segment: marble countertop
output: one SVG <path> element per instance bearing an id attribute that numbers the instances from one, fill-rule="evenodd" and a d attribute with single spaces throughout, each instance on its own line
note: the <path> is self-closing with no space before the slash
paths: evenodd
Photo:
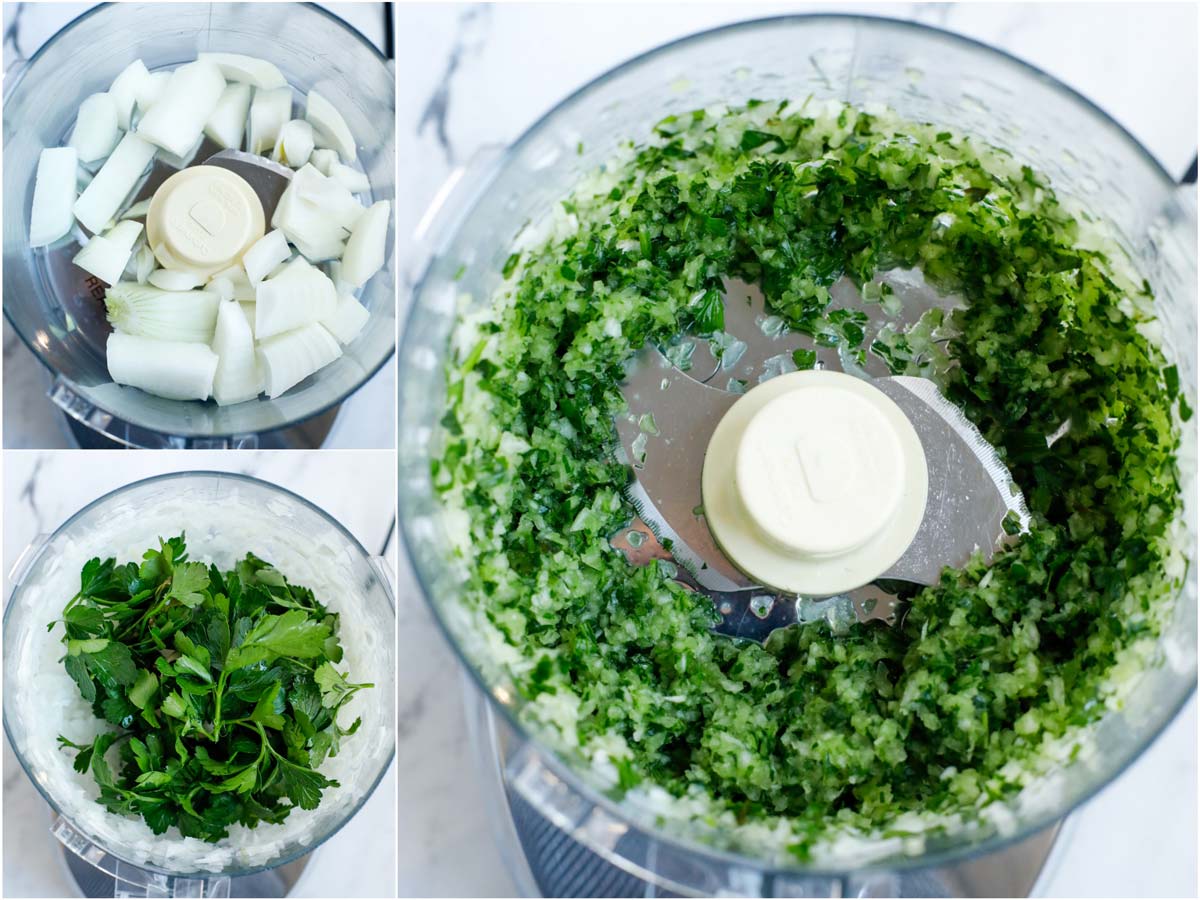
<path id="1" fill-rule="evenodd" d="M 6 318 L 3 323 L 3 439 L 6 449 L 72 448 L 77 446 L 62 414 L 46 396 L 52 377 L 22 342 Z M 396 364 L 394 356 L 343 404 L 334 426 L 323 446 L 329 449 L 394 447 L 395 435 Z M 4 3 L 3 10 L 5 70 L 19 59 L 28 59 L 49 37 L 96 3 Z M 378 47 L 384 47 L 385 23 L 382 3 L 320 3 L 347 22 Z"/>
<path id="2" fill-rule="evenodd" d="M 1046 70 L 1092 99 L 1131 131 L 1174 174 L 1182 176 L 1197 151 L 1197 14 L 1195 5 L 1115 4 L 827 4 L 532 4 L 402 4 L 397 7 L 399 171 L 397 225 L 400 235 L 411 233 L 446 179 L 484 147 L 507 144 L 568 93 L 621 61 L 674 38 L 723 23 L 785 12 L 850 11 L 913 19 L 964 34 L 1002 48 Z M 402 560 L 399 591 L 401 656 L 414 664 L 400 686 L 400 894 L 467 896 L 506 895 L 515 889 L 504 858 L 513 848 L 498 849 L 481 808 L 484 789 L 468 744 L 458 665 L 437 633 Z M 1072 817 L 1037 889 L 1044 896 L 1195 896 L 1197 888 L 1197 710 L 1194 697 L 1179 717 L 1133 766 Z M 409 275 L 420 261 L 410 259 Z"/>
<path id="3" fill-rule="evenodd" d="M 193 451 L 164 454 L 108 452 L 104 459 L 91 453 L 95 464 L 81 466 L 77 454 L 56 452 L 6 452 L 4 464 L 3 545 L 4 572 L 7 576 L 22 552 L 38 534 L 48 534 L 86 503 L 121 485 L 159 473 L 189 469 L 227 470 L 262 478 L 303 495 L 338 519 L 370 552 L 383 553 L 394 564 L 396 551 L 393 534 L 395 483 L 394 454 L 383 451 L 327 451 L 306 453 Z M 292 896 L 313 897 L 382 897 L 395 895 L 395 874 L 397 766 L 394 762 L 373 795 L 345 827 L 314 853 Z M 48 831 L 53 813 L 22 771 L 5 738 L 3 748 L 3 895 L 10 897 L 75 896 L 74 886 L 68 881 L 56 841 Z M 5 582 L 6 601 L 12 584 Z"/>

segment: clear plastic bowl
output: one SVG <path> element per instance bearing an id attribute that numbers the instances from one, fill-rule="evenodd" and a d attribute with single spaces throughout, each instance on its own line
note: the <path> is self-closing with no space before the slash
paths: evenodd
<path id="1" fill-rule="evenodd" d="M 122 487 L 92 502 L 27 550 L 12 577 L 14 585 L 4 617 L 4 725 L 15 754 L 37 789 L 60 817 L 52 832 L 72 851 L 127 882 L 140 880 L 230 878 L 281 865 L 307 854 L 338 831 L 368 799 L 392 762 L 395 740 L 395 611 L 387 565 L 370 555 L 342 525 L 303 497 L 258 479 L 225 472 L 185 472 L 154 477 Z M 356 681 L 373 683 L 375 688 L 360 693 L 361 706 L 348 712 L 363 717 L 363 726 L 321 770 L 341 782 L 314 811 L 295 810 L 281 826 L 260 825 L 247 833 L 245 848 L 226 855 L 232 838 L 212 846 L 219 863 L 197 862 L 193 854 L 176 853 L 181 837 L 169 834 L 155 839 L 149 852 L 132 836 L 146 827 L 134 817 L 114 816 L 96 802 L 91 776 L 72 773 L 70 756 L 59 751 L 55 739 L 64 728 L 84 729 L 80 715 L 100 730 L 107 727 L 76 707 L 82 702 L 59 664 L 61 625 L 49 634 L 46 629 L 78 586 L 78 573 L 88 558 L 114 556 L 124 562 L 184 528 L 191 557 L 229 567 L 249 550 L 280 567 L 294 582 L 308 586 L 342 618 L 343 664 Z M 51 690 L 46 679 L 64 679 Z"/>
<path id="2" fill-rule="evenodd" d="M 43 148 L 63 145 L 70 133 L 80 102 L 92 93 L 105 91 L 128 63 L 140 57 L 150 70 L 175 68 L 203 51 L 235 52 L 265 58 L 276 64 L 299 95 L 315 87 L 343 114 L 359 146 L 358 162 L 370 179 L 372 200 L 395 200 L 394 72 L 378 50 L 347 24 L 315 6 L 291 3 L 138 4 L 119 3 L 100 6 L 79 17 L 47 42 L 22 69 L 9 75 L 4 104 L 4 312 L 23 341 L 55 377 L 50 396 L 66 413 L 120 442 L 144 446 L 242 446 L 254 443 L 253 435 L 289 427 L 339 404 L 364 383 L 390 358 L 395 348 L 396 265 L 393 253 L 362 291 L 361 300 L 371 313 L 370 323 L 338 360 L 272 401 L 263 398 L 232 406 L 168 400 L 110 382 L 105 359 L 106 324 L 102 304 L 71 260 L 79 246 L 73 239 L 33 251 L 28 245 L 29 221 L 38 156 Z M 151 177 L 165 177 L 171 166 L 157 160 Z"/>
<path id="3" fill-rule="evenodd" d="M 847 15 L 786 16 L 732 25 L 676 41 L 617 67 L 563 100 L 507 149 L 461 176 L 437 213 L 401 343 L 400 468 L 401 527 L 416 575 L 446 634 L 484 692 L 527 742 L 506 771 L 507 783 L 544 815 L 610 861 L 661 886 L 690 893 L 791 894 L 857 889 L 870 875 L 940 866 L 1001 848 L 1057 821 L 1115 777 L 1152 742 L 1196 688 L 1196 578 L 1193 564 L 1161 645 L 1159 663 L 1145 672 L 1120 712 L 1109 714 L 1095 729 L 1097 752 L 1061 769 L 1007 805 L 1011 825 L 1005 829 L 929 838 L 922 855 L 884 857 L 864 866 L 778 861 L 736 852 L 725 835 L 699 823 L 688 829 L 663 829 L 654 810 L 610 799 L 593 773 L 578 759 L 557 753 L 519 723 L 520 695 L 454 615 L 461 574 L 446 554 L 441 508 L 431 486 L 429 464 L 445 402 L 443 366 L 460 295 L 482 304 L 493 294 L 515 233 L 566 195 L 582 176 L 611 158 L 620 141 L 645 139 L 661 118 L 715 103 L 814 95 L 858 104 L 883 103 L 910 119 L 935 122 L 1004 147 L 1048 176 L 1059 194 L 1079 199 L 1092 216 L 1113 224 L 1117 240 L 1154 289 L 1169 358 L 1179 366 L 1183 389 L 1196 407 L 1196 227 L 1194 189 L 1180 189 L 1151 155 L 1096 106 L 1038 69 L 975 41 L 912 23 Z M 1185 431 L 1183 453 L 1185 516 L 1191 546 L 1195 546 L 1195 420 Z"/>

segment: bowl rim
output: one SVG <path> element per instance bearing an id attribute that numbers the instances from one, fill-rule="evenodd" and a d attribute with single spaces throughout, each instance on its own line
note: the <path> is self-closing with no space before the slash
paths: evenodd
<path id="1" fill-rule="evenodd" d="M 282 496 L 310 510 L 333 526 L 368 561 L 374 557 L 342 523 L 321 507 L 297 492 L 264 479 L 242 473 L 207 469 L 191 469 L 158 474 L 135 480 L 110 490 L 90 501 L 68 517 L 44 537 L 34 554 L 25 564 L 18 583 L 14 585 L 6 600 L 2 619 L 3 635 L 7 638 L 10 614 L 21 591 L 27 574 L 43 555 L 54 539 L 92 510 L 124 493 L 156 483 L 191 478 L 230 480 L 246 483 Z M 2 714 L 5 736 L 25 775 L 57 816 L 62 816 L 72 828 L 109 855 L 137 869 L 167 876 L 173 879 L 211 879 L 241 877 L 276 868 L 294 861 L 314 851 L 340 831 L 361 809 L 374 793 L 395 762 L 396 744 L 396 724 L 394 718 L 390 730 L 391 747 L 382 766 L 367 789 L 339 823 L 307 848 L 294 851 L 272 862 L 219 873 L 204 871 L 177 871 L 153 864 L 135 862 L 104 846 L 91 834 L 85 832 L 67 817 L 38 780 L 29 776 L 29 769 L 13 735 L 9 719 L 8 703 L 4 703 Z M 385 592 L 391 600 L 391 592 L 385 584 Z M 395 603 L 392 599 L 392 613 L 395 618 Z"/>
<path id="2" fill-rule="evenodd" d="M 150 433 L 187 439 L 214 440 L 229 439 L 245 433 L 231 430 L 208 431 L 179 428 L 168 433 L 117 416 L 94 400 L 85 386 L 56 371 L 44 358 L 33 341 L 18 328 L 5 303 L 3 315 L 26 349 L 54 378 L 63 380 L 76 393 L 85 397 L 88 403 L 110 415 L 113 420 L 125 423 Z M 13 77 L 6 80 L 3 91 L 4 106 L 37 61 L 59 37 L 94 16 L 104 14 L 107 9 L 136 5 L 106 0 L 77 15 L 50 36 L 27 58 L 14 65 Z M 318 417 L 345 402 L 396 357 L 398 343 L 393 337 L 391 349 L 371 369 L 364 368 L 365 376 L 354 386 L 299 418 L 290 419 L 254 433 L 261 434 L 295 427 Z M 349 22 L 314 2 L 292 4 L 315 12 L 348 32 L 370 51 L 384 68 L 391 68 L 387 56 Z M 400 318 L 397 302 L 398 292 L 394 284 L 392 313 L 393 329 Z M 92 427 L 87 421 L 65 410 L 59 410 L 78 419 L 87 427 Z M 399 263 L 393 239 L 393 261 L 398 267 Z M 393 191 L 390 201 L 394 207 L 396 199 Z M 210 6 L 214 4 L 192 3 L 196 6 Z M 390 222 L 388 227 L 394 231 L 395 224 Z M 393 95 L 393 114 L 395 109 L 395 99 Z"/>
<path id="3" fill-rule="evenodd" d="M 1068 806 L 1032 817 L 1030 823 L 1008 835 L 996 832 L 976 842 L 965 841 L 935 852 L 889 857 L 857 865 L 827 866 L 771 861 L 710 845 L 691 836 L 648 826 L 653 817 L 647 809 L 637 809 L 632 817 L 624 806 L 583 780 L 558 752 L 519 722 L 514 706 L 502 703 L 456 639 L 422 569 L 401 496 L 398 530 L 408 563 L 439 630 L 478 689 L 488 698 L 490 709 L 499 713 L 520 739 L 536 748 L 538 760 L 591 804 L 635 830 L 678 851 L 697 855 L 727 866 L 750 867 L 773 873 L 819 878 L 843 878 L 849 874 L 896 873 L 943 866 L 1001 851 L 1063 820 L 1123 774 L 1167 728 L 1197 691 L 1194 665 L 1189 686 L 1166 710 L 1158 725 L 1104 777 L 1081 792 Z M 853 13 L 822 12 L 773 15 L 738 21 L 687 34 L 636 54 L 577 87 L 534 120 L 519 136 L 492 160 L 475 185 L 451 234 L 470 216 L 506 164 L 560 115 L 583 97 L 620 76 L 678 48 L 710 39 L 777 26 L 831 23 L 870 28 L 896 28 L 966 48 L 994 58 L 1058 91 L 1130 145 L 1168 187 L 1177 188 L 1177 182 L 1151 152 L 1127 129 L 1094 102 L 1043 69 L 1000 48 L 944 28 L 895 17 Z M 418 274 L 405 315 L 398 350 L 401 359 L 408 358 L 410 337 L 420 305 L 414 300 L 423 293 L 437 258 L 436 249 Z M 1195 566 L 1190 564 L 1180 594 L 1195 584 Z M 403 391 L 398 398 L 398 426 L 403 428 L 405 404 Z M 402 453 L 397 462 L 402 467 L 407 463 Z"/>

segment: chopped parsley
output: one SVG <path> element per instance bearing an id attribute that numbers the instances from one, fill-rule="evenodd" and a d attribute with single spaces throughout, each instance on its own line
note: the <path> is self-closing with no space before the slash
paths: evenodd
<path id="1" fill-rule="evenodd" d="M 784 104 L 759 102 L 745 109 L 671 117 L 651 137 L 578 187 L 568 204 L 578 223 L 508 259 L 505 282 L 490 308 L 461 326 L 487 346 L 477 363 L 448 366 L 451 419 L 433 481 L 460 528 L 454 543 L 468 573 L 461 597 L 527 703 L 520 712 L 527 725 L 562 749 L 581 749 L 622 791 L 656 785 L 682 801 L 665 819 L 703 816 L 733 841 L 771 828 L 781 850 L 807 860 L 838 837 L 910 833 L 914 814 L 934 823 L 974 821 L 989 802 L 1009 798 L 1054 758 L 1052 748 L 1103 713 L 1123 672 L 1136 671 L 1169 612 L 1186 565 L 1173 532 L 1180 510 L 1173 404 L 1190 416 L 1176 373 L 1137 327 L 1152 317 L 1141 285 L 1126 285 L 1101 253 L 1082 247 L 1076 222 L 1040 175 L 967 137 L 844 106 L 787 113 Z M 625 362 L 648 340 L 671 352 L 681 333 L 720 330 L 719 297 L 726 278 L 755 282 L 786 327 L 853 354 L 874 350 L 902 371 L 912 351 L 903 335 L 877 348 L 865 348 L 862 314 L 829 309 L 831 285 L 845 275 L 861 287 L 892 268 L 920 268 L 928 282 L 967 301 L 943 323 L 950 337 L 941 387 L 999 450 L 1032 508 L 1032 529 L 986 566 L 979 558 L 916 594 L 900 626 L 871 623 L 835 635 L 819 621 L 777 633 L 766 647 L 715 636 L 710 600 L 677 586 L 661 567 L 632 568 L 608 541 L 634 514 L 621 493 L 632 474 L 613 458 L 614 418 L 627 413 L 619 387 Z M 794 364 L 810 368 L 816 357 L 801 351 Z"/>

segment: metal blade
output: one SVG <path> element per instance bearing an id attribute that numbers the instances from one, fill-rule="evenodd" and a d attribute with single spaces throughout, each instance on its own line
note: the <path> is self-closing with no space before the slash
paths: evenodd
<path id="1" fill-rule="evenodd" d="M 1030 517 L 1023 497 L 995 449 L 983 437 L 974 424 L 927 379 L 901 376 L 873 380 L 873 384 L 895 401 L 915 427 L 925 452 L 929 481 L 927 505 L 919 530 L 904 555 L 880 577 L 926 584 L 936 583 L 943 567 L 962 567 L 978 549 L 988 560 L 1008 536 L 1004 529 L 1005 518 L 1012 512 L 1020 531 L 1027 531 Z"/>
<path id="2" fill-rule="evenodd" d="M 632 360 L 623 389 L 630 413 L 616 421 L 619 440 L 636 477 L 627 493 L 632 504 L 660 540 L 669 540 L 674 558 L 704 587 L 718 592 L 744 589 L 755 585 L 721 554 L 701 515 L 701 476 L 705 454 L 712 429 L 739 396 L 706 386 L 682 374 L 654 347 L 646 347 Z"/>
<path id="3" fill-rule="evenodd" d="M 881 587 L 871 584 L 842 595 L 824 598 L 811 598 L 780 594 L 757 588 L 733 591 L 712 590 L 704 587 L 685 569 L 674 568 L 666 570 L 684 587 L 705 594 L 714 605 L 720 617 L 713 630 L 730 637 L 762 643 L 776 630 L 801 622 L 826 621 L 835 632 L 844 632 L 851 624 L 874 621 L 895 624 L 903 603 Z M 623 553 L 630 564 L 642 567 L 654 560 L 671 567 L 675 565 L 673 554 L 662 546 L 652 529 L 641 518 L 635 518 L 627 527 L 616 534 L 611 541 L 613 547 Z"/>
<path id="4" fill-rule="evenodd" d="M 691 359 L 687 374 L 696 380 L 727 392 L 740 381 L 746 391 L 772 376 L 797 370 L 791 356 L 797 348 L 816 352 L 817 367 L 875 378 L 891 376 L 892 372 L 884 358 L 868 351 L 860 362 L 835 347 L 823 346 L 812 336 L 788 330 L 781 318 L 767 311 L 764 295 L 757 286 L 738 279 L 729 279 L 724 286 L 724 333 L 715 339 L 688 335 L 681 339 L 692 346 L 679 356 Z M 830 310 L 851 309 L 866 314 L 862 347 L 870 347 L 874 340 L 889 333 L 907 332 L 934 309 L 946 314 L 964 304 L 956 295 L 941 295 L 925 282 L 921 271 L 895 269 L 881 274 L 875 281 L 891 293 L 891 303 L 865 301 L 862 291 L 846 276 L 830 287 Z"/>

